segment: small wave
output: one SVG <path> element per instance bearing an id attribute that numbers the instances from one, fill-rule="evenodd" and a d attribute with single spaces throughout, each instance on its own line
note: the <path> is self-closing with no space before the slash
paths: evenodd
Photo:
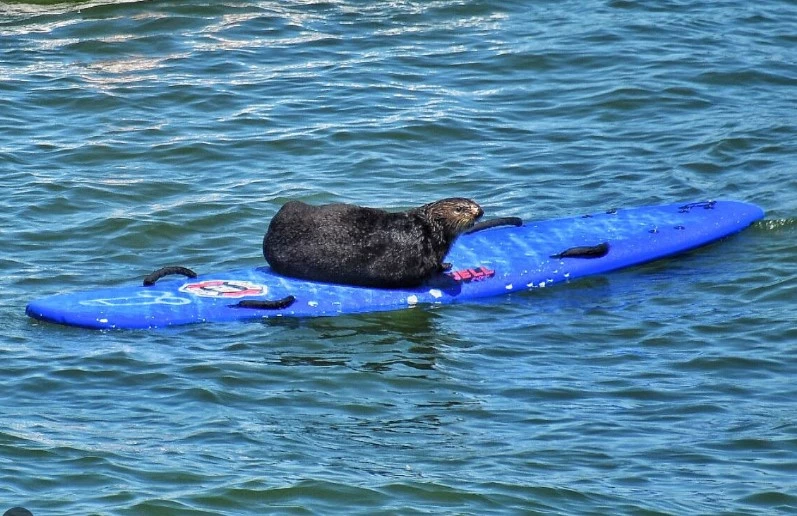
<path id="1" fill-rule="evenodd" d="M 797 227 L 797 218 L 783 218 L 779 219 L 767 219 L 759 221 L 754 224 L 754 227 L 768 231 L 774 231 L 791 230 Z"/>
<path id="2" fill-rule="evenodd" d="M 8 16 L 16 16 L 21 17 L 47 15 L 57 15 L 79 10 L 101 6 L 110 6 L 129 3 L 145 2 L 150 0 L 26 0 L 18 0 L 14 2 L 4 2 L 0 4 L 0 14 Z"/>

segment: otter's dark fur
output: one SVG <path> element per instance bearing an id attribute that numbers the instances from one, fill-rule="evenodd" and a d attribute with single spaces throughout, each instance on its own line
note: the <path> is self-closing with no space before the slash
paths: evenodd
<path id="1" fill-rule="evenodd" d="M 403 212 L 389 212 L 379 209 L 343 204 L 313 206 L 297 201 L 287 202 L 273 218 L 263 241 L 264 256 L 274 270 L 283 275 L 325 282 L 385 288 L 413 287 L 446 269 L 443 260 L 456 238 L 475 223 L 483 214 L 481 207 L 471 200 L 462 198 L 448 198 Z"/>

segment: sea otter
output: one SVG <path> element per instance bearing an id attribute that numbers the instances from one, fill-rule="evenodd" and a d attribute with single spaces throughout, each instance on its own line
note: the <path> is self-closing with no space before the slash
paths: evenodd
<path id="1" fill-rule="evenodd" d="M 314 206 L 298 201 L 287 202 L 277 213 L 271 221 L 263 241 L 263 255 L 274 271 L 287 276 L 333 283 L 384 288 L 416 287 L 447 268 L 443 261 L 457 237 L 473 225 L 483 214 L 482 208 L 474 201 L 463 198 L 447 198 L 403 212 L 390 212 L 378 209 L 346 204 L 334 204 Z"/>

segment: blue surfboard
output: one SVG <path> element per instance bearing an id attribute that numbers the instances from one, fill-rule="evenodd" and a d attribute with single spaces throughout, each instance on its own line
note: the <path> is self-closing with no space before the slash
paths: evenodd
<path id="1" fill-rule="evenodd" d="M 309 317 L 403 309 L 424 305 L 462 302 L 485 297 L 549 287 L 587 276 L 600 274 L 670 256 L 702 246 L 738 232 L 764 216 L 763 210 L 755 205 L 733 201 L 705 201 L 606 211 L 568 218 L 529 222 L 517 227 L 497 227 L 463 235 L 457 240 L 446 259 L 452 269 L 422 287 L 405 289 L 379 289 L 314 282 L 280 276 L 267 266 L 200 275 L 196 277 L 164 278 L 149 286 L 136 285 L 54 295 L 33 301 L 27 306 L 26 313 L 36 319 L 85 328 L 152 328 L 202 322 L 225 322 L 277 317 Z"/>

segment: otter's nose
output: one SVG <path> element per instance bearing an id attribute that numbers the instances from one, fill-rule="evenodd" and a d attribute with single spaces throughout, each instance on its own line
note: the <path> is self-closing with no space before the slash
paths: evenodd
<path id="1" fill-rule="evenodd" d="M 477 206 L 475 217 L 477 219 L 482 217 L 484 213 L 483 209 L 479 206 Z"/>

